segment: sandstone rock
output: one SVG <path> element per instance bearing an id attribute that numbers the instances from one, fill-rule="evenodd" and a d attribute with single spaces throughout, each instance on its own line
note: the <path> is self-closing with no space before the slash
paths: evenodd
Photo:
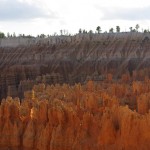
<path id="1" fill-rule="evenodd" d="M 113 80 L 109 83 L 107 79 L 97 85 L 91 81 L 84 85 L 77 84 L 74 86 L 65 85 L 48 86 L 40 84 L 34 87 L 35 95 L 34 99 L 32 99 L 32 90 L 28 93 L 29 99 L 20 100 L 16 98 L 7 97 L 7 100 L 3 99 L 0 106 L 0 149 L 4 148 L 24 149 L 29 150 L 33 149 L 54 150 L 76 150 L 80 149 L 87 150 L 97 150 L 101 149 L 110 150 L 122 149 L 129 150 L 131 149 L 136 150 L 140 149 L 145 150 L 150 150 L 150 136 L 149 132 L 150 124 L 149 101 L 149 92 L 140 91 L 136 92 L 133 90 L 133 85 L 129 83 L 123 83 L 121 81 L 114 85 Z M 123 99 L 128 97 L 129 105 L 120 102 L 125 100 Z M 143 86 L 145 85 L 145 81 L 139 83 Z M 136 112 L 130 105 L 135 105 L 133 108 L 137 108 Z M 42 95 L 46 95 L 48 99 L 44 99 Z M 133 103 L 135 97 L 137 103 Z"/>
<path id="2" fill-rule="evenodd" d="M 23 135 L 23 146 L 27 148 L 34 148 L 35 136 L 36 132 L 35 134 L 35 125 L 33 120 L 30 120 L 27 125 L 27 126 Z"/>

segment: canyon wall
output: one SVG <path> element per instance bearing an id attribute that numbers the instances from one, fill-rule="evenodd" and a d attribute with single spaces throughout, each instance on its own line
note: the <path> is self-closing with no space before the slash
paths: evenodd
<path id="1" fill-rule="evenodd" d="M 34 80 L 34 83 L 38 83 L 38 77 L 42 78 L 41 83 L 48 81 L 48 84 L 65 83 L 73 84 L 78 82 L 85 83 L 89 79 L 96 81 L 104 80 L 109 73 L 113 74 L 115 79 L 121 78 L 122 74 L 129 74 L 132 78 L 134 71 L 138 73 L 140 69 L 148 69 L 150 65 L 150 33 L 142 33 L 136 32 L 134 33 L 112 33 L 90 34 L 79 34 L 72 36 L 52 36 L 48 38 L 11 38 L 1 39 L 0 44 L 0 98 L 4 98 L 8 95 L 14 97 L 18 95 L 21 99 L 24 92 L 24 89 L 29 90 L 33 87 L 29 85 L 29 89 L 26 88 L 21 88 L 22 84 L 19 82 L 24 81 Z M 146 75 L 149 76 L 149 72 L 148 70 Z"/>

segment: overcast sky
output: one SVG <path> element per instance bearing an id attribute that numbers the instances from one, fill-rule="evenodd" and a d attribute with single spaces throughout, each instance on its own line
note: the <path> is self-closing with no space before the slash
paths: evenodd
<path id="1" fill-rule="evenodd" d="M 47 34 L 52 34 L 56 31 L 59 35 L 61 29 L 68 30 L 69 33 L 73 33 L 78 32 L 79 28 L 96 31 L 95 30 L 97 26 L 101 26 L 102 31 L 108 31 L 111 27 L 115 28 L 117 24 L 121 27 L 121 31 L 128 31 L 130 26 L 135 27 L 136 23 L 140 25 L 140 31 L 142 28 L 147 29 L 150 27 L 150 0 L 0 0 L 0 31 L 7 33 L 8 32 L 12 33 L 16 31 L 16 34 L 22 33 L 35 35 L 42 33 Z"/>

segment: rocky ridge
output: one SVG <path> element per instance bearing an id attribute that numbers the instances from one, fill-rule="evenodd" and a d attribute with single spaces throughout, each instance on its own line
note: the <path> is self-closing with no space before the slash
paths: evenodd
<path id="1" fill-rule="evenodd" d="M 103 80 L 110 73 L 114 75 L 114 78 L 120 78 L 124 74 L 129 73 L 132 78 L 133 70 L 138 72 L 141 68 L 146 70 L 150 65 L 150 50 L 149 52 L 150 44 L 150 33 L 139 33 L 112 33 L 90 34 L 78 34 L 74 36 L 59 36 L 51 37 L 44 39 L 36 38 L 38 39 L 27 39 L 17 38 L 1 39 L 0 44 L 0 98 L 4 98 L 8 95 L 13 97 L 18 96 L 22 98 L 24 91 L 32 89 L 33 83 L 27 87 L 25 82 L 30 80 L 36 84 L 39 80 L 43 83 L 47 82 L 49 84 L 64 83 L 73 84 L 78 82 L 83 83 L 90 79 L 97 81 Z"/>

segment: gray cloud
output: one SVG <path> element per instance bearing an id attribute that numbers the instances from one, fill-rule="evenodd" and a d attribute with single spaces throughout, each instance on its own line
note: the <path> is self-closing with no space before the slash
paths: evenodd
<path id="1" fill-rule="evenodd" d="M 53 12 L 49 10 L 47 13 L 44 9 L 43 9 L 38 6 L 34 5 L 34 6 L 29 4 L 25 2 L 20 2 L 17 0 L 0 0 L 0 21 L 5 21 L 22 20 L 30 19 L 43 18 L 48 18 L 52 19 L 57 18 L 56 14 Z"/>
<path id="2" fill-rule="evenodd" d="M 141 8 L 120 8 L 116 7 L 118 8 L 114 8 L 98 7 L 97 6 L 95 7 L 103 13 L 103 15 L 102 19 L 105 20 L 132 20 L 130 21 L 137 20 L 150 20 L 150 6 L 145 7 Z"/>

